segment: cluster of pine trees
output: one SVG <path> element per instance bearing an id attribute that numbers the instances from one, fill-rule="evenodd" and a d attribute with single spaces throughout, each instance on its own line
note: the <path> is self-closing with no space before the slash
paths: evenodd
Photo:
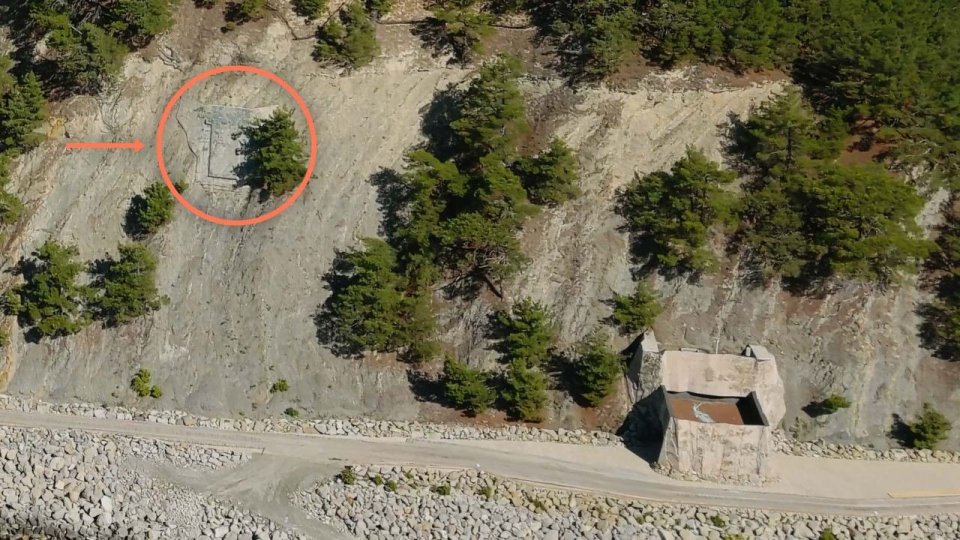
<path id="1" fill-rule="evenodd" d="M 883 286 L 916 269 L 932 249 L 915 222 L 923 201 L 911 185 L 877 165 L 845 165 L 838 162 L 843 130 L 828 118 L 820 118 L 796 91 L 789 91 L 760 106 L 744 124 L 734 126 L 729 152 L 748 179 L 739 198 L 723 187 L 733 182 L 737 173 L 724 170 L 693 149 L 668 172 L 657 172 L 638 179 L 622 194 L 619 209 L 634 236 L 636 250 L 643 262 L 670 272 L 704 272 L 717 264 L 708 245 L 712 234 L 731 233 L 735 244 L 742 245 L 765 278 L 782 277 L 807 287 L 834 276 Z"/>
<path id="2" fill-rule="evenodd" d="M 9 181 L 9 169 L 14 158 L 38 145 L 45 137 L 38 131 L 46 118 L 47 104 L 37 77 L 29 70 L 19 77 L 10 73 L 15 64 L 9 57 L 0 55 L 0 227 L 12 223 L 18 219 L 22 211 L 22 203 L 17 197 L 6 190 L 6 186 Z"/>
<path id="3" fill-rule="evenodd" d="M 611 74 L 633 57 L 641 56 L 666 67 L 693 61 L 720 65 L 738 71 L 775 68 L 787 70 L 805 87 L 815 109 L 822 113 L 832 112 L 872 140 L 892 144 L 891 157 L 907 165 L 917 163 L 953 174 L 960 169 L 958 154 L 960 114 L 955 104 L 960 75 L 960 6 L 955 1 L 935 2 L 860 0 L 533 0 L 514 2 L 531 14 L 543 37 L 554 41 L 564 69 L 573 79 L 597 80 Z"/>
<path id="4" fill-rule="evenodd" d="M 47 85 L 64 93 L 97 92 L 118 73 L 129 50 L 142 47 L 150 42 L 154 36 L 168 29 L 173 23 L 173 9 L 179 0 L 109 0 L 101 2 L 66 2 L 55 0 L 25 0 L 6 7 L 0 6 L 0 20 L 5 20 L 18 30 L 19 58 L 28 59 Z M 34 60 L 34 50 L 40 42 L 46 43 L 46 51 L 41 58 Z"/>
<path id="5" fill-rule="evenodd" d="M 565 145 L 556 141 L 540 155 L 526 156 L 519 152 L 520 139 L 528 130 L 524 102 L 518 87 L 519 67 L 515 59 L 505 58 L 484 66 L 466 89 L 453 89 L 440 97 L 447 113 L 426 146 L 409 152 L 404 172 L 381 174 L 381 192 L 389 194 L 388 215 L 384 224 L 387 241 L 365 241 L 367 249 L 340 254 L 338 263 L 326 278 L 333 292 L 317 320 L 333 321 L 326 332 L 332 340 L 353 350 L 408 351 L 418 358 L 430 358 L 433 328 L 431 302 L 433 288 L 441 287 L 451 294 L 474 294 L 487 287 L 499 295 L 505 280 L 515 274 L 526 262 L 517 237 L 523 222 L 541 208 L 531 198 L 544 205 L 561 204 L 578 193 L 579 173 L 575 158 Z M 376 299 L 376 309 L 362 304 L 364 299 Z M 369 317 L 359 321 L 358 314 L 369 310 Z"/>
<path id="6" fill-rule="evenodd" d="M 505 368 L 500 371 L 486 371 L 470 367 L 464 363 L 450 357 L 445 360 L 440 382 L 443 388 L 442 397 L 450 405 L 471 415 L 479 414 L 494 406 L 501 408 L 513 419 L 536 422 L 542 421 L 549 402 L 547 391 L 550 384 L 549 371 L 561 363 L 568 364 L 559 368 L 569 372 L 567 389 L 582 403 L 589 406 L 596 406 L 612 392 L 623 371 L 623 358 L 608 347 L 609 338 L 603 330 L 596 329 L 573 347 L 572 357 L 564 358 L 556 349 L 558 334 L 552 313 L 541 303 L 525 298 L 515 303 L 510 310 L 497 311 L 492 318 L 490 332 Z"/>
<path id="7" fill-rule="evenodd" d="M 156 259 L 147 247 L 138 243 L 119 245 L 119 255 L 85 264 L 77 260 L 78 252 L 76 247 L 49 240 L 20 262 L 16 271 L 25 281 L 4 294 L 2 303 L 6 314 L 16 316 L 28 340 L 37 341 L 76 334 L 96 320 L 108 327 L 123 325 L 161 307 L 167 300 L 157 292 L 155 283 Z M 88 273 L 93 279 L 88 282 L 83 275 Z"/>
<path id="8" fill-rule="evenodd" d="M 518 86 L 520 70 L 515 58 L 501 58 L 482 67 L 468 86 L 440 92 L 425 121 L 429 142 L 409 152 L 403 172 L 385 171 L 376 177 L 386 215 L 383 227 L 386 239 L 365 239 L 361 248 L 339 253 L 331 271 L 324 277 L 332 293 L 316 316 L 321 338 L 339 353 L 394 352 L 411 361 L 422 362 L 436 357 L 440 349 L 434 338 L 433 290 L 440 289 L 452 296 L 474 296 L 486 290 L 502 297 L 504 284 L 527 263 L 518 239 L 523 223 L 544 207 L 561 205 L 579 195 L 579 165 L 568 145 L 554 139 L 538 154 L 526 154 L 519 149 L 529 131 L 524 101 Z M 497 404 L 513 418 L 532 421 L 542 420 L 547 402 L 547 365 L 553 358 L 557 337 L 551 314 L 540 304 L 524 299 L 507 311 L 497 312 L 492 327 L 504 368 L 496 373 L 478 371 L 450 357 L 444 363 L 443 399 L 473 415 Z M 607 336 L 595 334 L 578 349 L 580 386 L 572 391 L 586 402 L 594 405 L 609 393 L 621 371 L 621 358 L 607 349 Z M 636 302 L 624 298 L 621 316 L 625 327 L 647 324 L 655 317 L 655 309 L 639 310 Z"/>
<path id="9" fill-rule="evenodd" d="M 135 197 L 127 214 L 126 231 L 137 241 L 118 245 L 118 255 L 86 263 L 78 261 L 78 248 L 50 239 L 17 264 L 16 271 L 23 279 L 22 283 L 5 292 L 0 302 L 4 313 L 16 317 L 28 340 L 36 342 L 46 338 L 56 338 L 76 334 L 97 320 L 107 327 L 122 326 L 161 308 L 169 300 L 159 293 L 156 284 L 157 259 L 148 246 L 142 242 L 172 220 L 175 201 L 164 183 L 154 183 L 143 194 Z M 187 186 L 179 184 L 178 189 L 183 190 Z"/>

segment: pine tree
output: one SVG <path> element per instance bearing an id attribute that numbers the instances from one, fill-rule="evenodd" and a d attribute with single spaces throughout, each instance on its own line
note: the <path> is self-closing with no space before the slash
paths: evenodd
<path id="1" fill-rule="evenodd" d="M 306 156 L 300 134 L 295 127 L 292 110 L 283 108 L 274 111 L 269 118 L 257 120 L 241 130 L 245 138 L 240 151 L 246 159 L 239 169 L 244 181 L 248 182 L 253 189 L 258 189 L 272 196 L 280 196 L 290 191 L 302 182 L 306 174 Z"/>
<path id="2" fill-rule="evenodd" d="M 623 362 L 621 357 L 609 349 L 607 344 L 608 338 L 604 332 L 598 329 L 586 336 L 577 346 L 577 358 L 574 368 L 574 372 L 579 395 L 588 405 L 595 407 L 607 396 L 611 393 L 616 382 L 622 375 Z"/>
<path id="3" fill-rule="evenodd" d="M 363 240 L 364 248 L 339 254 L 333 271 L 325 277 L 333 292 L 318 317 L 318 323 L 330 325 L 330 341 L 341 345 L 354 354 L 360 351 L 391 352 L 409 349 L 413 360 L 428 359 L 436 351 L 431 339 L 434 332 L 434 322 L 429 297 L 419 293 L 408 293 L 405 279 L 396 272 L 397 262 L 395 250 L 382 240 L 369 238 Z"/>
<path id="4" fill-rule="evenodd" d="M 847 166 L 825 165 L 820 168 L 816 177 L 803 185 L 803 197 L 810 212 L 807 219 L 811 241 L 819 258 L 819 263 L 827 275 L 838 275 L 856 280 L 889 283 L 902 271 L 915 271 L 917 262 L 926 258 L 932 246 L 923 239 L 915 219 L 923 205 L 923 200 L 912 187 L 891 175 L 879 166 Z"/>
<path id="5" fill-rule="evenodd" d="M 308 21 L 320 18 L 325 14 L 327 7 L 327 0 L 294 0 L 293 5 L 295 10 L 298 15 L 305 17 Z"/>
<path id="6" fill-rule="evenodd" d="M 731 150 L 740 156 L 748 171 L 763 179 L 776 178 L 799 171 L 810 166 L 811 161 L 836 158 L 841 149 L 841 139 L 845 134 L 842 124 L 839 129 L 834 123 L 825 121 L 819 118 L 797 89 L 791 88 L 784 93 L 763 103 L 735 133 Z"/>
<path id="7" fill-rule="evenodd" d="M 103 321 L 105 326 L 112 327 L 123 325 L 158 309 L 169 300 L 159 294 L 156 284 L 156 258 L 146 246 L 136 243 L 119 246 L 119 258 L 103 261 L 100 270 L 101 274 L 94 284 L 101 293 L 94 302 L 94 311 L 96 318 Z"/>
<path id="8" fill-rule="evenodd" d="M 488 384 L 488 375 L 481 370 L 472 368 L 452 358 L 448 357 L 445 361 L 442 379 L 445 397 L 456 407 L 465 411 L 470 416 L 475 416 L 482 413 L 493 404 L 496 398 L 496 391 Z"/>
<path id="9" fill-rule="evenodd" d="M 576 157 L 569 147 L 560 139 L 553 139 L 548 150 L 536 157 L 521 160 L 518 167 L 519 173 L 522 178 L 524 187 L 531 201 L 539 205 L 556 206 L 580 196 L 581 192 L 578 186 L 580 173 L 579 164 Z"/>
<path id="10" fill-rule="evenodd" d="M 722 170 L 698 151 L 690 148 L 685 156 L 673 165 L 670 172 L 656 172 L 637 179 L 620 195 L 618 211 L 627 221 L 628 227 L 637 240 L 637 253 L 652 255 L 652 261 L 667 269 L 700 272 L 711 269 L 715 264 L 714 258 L 705 247 L 710 227 L 730 220 L 734 203 L 732 195 L 720 188 L 736 179 L 734 173 Z"/>
<path id="11" fill-rule="evenodd" d="M 39 339 L 47 337 L 61 337 L 77 333 L 90 323 L 91 319 L 85 308 L 92 295 L 92 289 L 77 282 L 84 269 L 84 265 L 74 259 L 79 255 L 76 247 L 62 245 L 52 240 L 48 240 L 32 254 L 32 258 L 20 262 L 20 272 L 26 281 L 12 290 L 17 300 L 16 310 L 22 327 L 30 328 L 29 334 L 33 334 Z"/>
<path id="12" fill-rule="evenodd" d="M 370 17 L 359 0 L 354 0 L 318 29 L 317 36 L 318 42 L 314 51 L 314 57 L 318 62 L 351 68 L 359 68 L 372 62 L 380 53 L 380 46 L 376 37 L 376 28 Z"/>
<path id="13" fill-rule="evenodd" d="M 524 298 L 513 305 L 510 311 L 500 311 L 495 314 L 494 320 L 496 324 L 494 335 L 499 338 L 498 348 L 503 354 L 503 359 L 507 362 L 522 360 L 529 366 L 537 366 L 545 362 L 550 357 L 550 350 L 556 339 L 556 329 L 552 314 L 544 305 L 529 298 Z"/>
<path id="14" fill-rule="evenodd" d="M 507 370 L 501 397 L 504 402 L 511 417 L 520 420 L 532 422 L 539 422 L 543 420 L 544 414 L 543 410 L 549 400 L 546 391 L 547 378 L 541 371 L 529 367 L 525 360 L 519 359 L 511 362 Z"/>
<path id="15" fill-rule="evenodd" d="M 177 0 L 117 0 L 113 5 L 109 6 L 104 18 L 110 21 L 109 28 L 129 43 L 135 47 L 143 47 L 155 36 L 169 29 L 174 23 L 172 9 Z"/>
<path id="16" fill-rule="evenodd" d="M 463 2 L 455 2 L 437 3 L 432 10 L 432 20 L 427 20 L 430 27 L 426 34 L 433 35 L 440 51 L 451 52 L 456 60 L 463 64 L 470 62 L 476 57 L 484 53 L 483 39 L 493 34 L 493 17 L 473 6 L 473 2 L 468 0 Z"/>
<path id="17" fill-rule="evenodd" d="M 462 170 L 478 164 L 481 157 L 493 155 L 507 161 L 516 151 L 516 144 L 520 136 L 528 130 L 523 98 L 518 87 L 518 80 L 521 72 L 519 61 L 513 57 L 501 57 L 497 60 L 482 67 L 478 76 L 464 93 L 458 104 L 459 117 L 449 125 L 459 139 L 460 154 L 457 160 Z"/>
<path id="18" fill-rule="evenodd" d="M 4 225 L 12 223 L 18 220 L 23 210 L 23 205 L 20 199 L 6 190 L 6 186 L 9 181 L 9 170 L 10 156 L 5 153 L 0 153 L 0 225 Z"/>
<path id="19" fill-rule="evenodd" d="M 25 151 L 37 145 L 43 140 L 44 136 L 35 132 L 46 118 L 46 102 L 38 80 L 34 74 L 30 72 L 4 96 L 0 100 L 0 151 Z"/>
<path id="20" fill-rule="evenodd" d="M 6 55 L 0 55 L 0 98 L 14 87 L 17 82 L 16 77 L 9 72 L 13 67 L 14 64 L 12 59 Z"/>
<path id="21" fill-rule="evenodd" d="M 614 294 L 614 310 L 611 320 L 619 329 L 622 334 L 633 334 L 647 330 L 652 326 L 662 309 L 653 293 L 644 282 L 638 282 L 633 293 L 629 295 Z"/>

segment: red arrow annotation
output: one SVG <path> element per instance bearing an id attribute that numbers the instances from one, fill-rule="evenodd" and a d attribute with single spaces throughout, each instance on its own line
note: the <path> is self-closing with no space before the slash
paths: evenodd
<path id="1" fill-rule="evenodd" d="M 88 149 L 89 150 L 104 150 L 123 149 L 132 150 L 135 152 L 140 152 L 145 146 L 141 140 L 137 139 L 132 142 L 112 143 L 67 143 L 65 148 L 72 150 Z"/>

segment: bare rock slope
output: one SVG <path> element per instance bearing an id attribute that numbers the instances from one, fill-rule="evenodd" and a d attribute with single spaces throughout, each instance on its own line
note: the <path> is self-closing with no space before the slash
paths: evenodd
<path id="1" fill-rule="evenodd" d="M 469 71 L 442 67 L 411 43 L 388 47 L 374 66 L 340 78 L 311 61 L 312 40 L 295 40 L 284 23 L 198 40 L 183 23 L 145 54 L 131 58 L 117 87 L 100 98 L 78 97 L 60 107 L 66 134 L 77 140 L 152 140 L 162 108 L 180 85 L 205 68 L 241 62 L 271 69 L 300 91 L 317 121 L 320 146 L 316 176 L 302 198 L 281 217 L 256 227 L 230 228 L 206 223 L 179 209 L 176 221 L 151 242 L 160 257 L 160 286 L 172 303 L 155 315 L 118 330 L 89 329 L 72 338 L 27 345 L 18 335 L 2 364 L 10 392 L 62 400 L 131 401 L 128 383 L 135 369 L 146 366 L 165 393 L 158 407 L 183 408 L 206 414 L 277 414 L 290 404 L 315 413 L 338 415 L 369 414 L 404 419 L 417 417 L 422 407 L 410 391 L 404 367 L 379 358 L 339 359 L 318 343 L 312 317 L 327 294 L 321 281 L 337 250 L 354 246 L 359 238 L 377 234 L 380 217 L 376 190 L 367 179 L 383 167 L 400 167 L 404 151 L 421 140 L 420 117 L 436 91 L 471 75 Z M 779 88 L 779 82 L 724 88 L 686 73 L 651 75 L 629 90 L 585 89 L 575 93 L 555 79 L 525 81 L 531 112 L 579 151 L 584 171 L 582 199 L 535 218 L 523 235 L 532 264 L 507 291 L 509 298 L 528 294 L 551 305 L 558 313 L 564 339 L 573 342 L 609 313 L 604 301 L 631 288 L 628 244 L 613 210 L 614 193 L 634 176 L 668 167 L 691 144 L 720 160 L 721 129 L 730 114 L 743 114 Z M 820 391 L 841 391 L 856 403 L 812 432 L 865 441 L 881 441 L 894 412 L 912 414 L 925 399 L 960 420 L 960 376 L 955 369 L 930 358 L 916 337 L 918 292 L 909 284 L 883 294 L 850 287 L 822 299 L 797 299 L 779 290 L 748 287 L 734 266 L 700 283 L 658 282 L 667 310 L 657 323 L 657 335 L 668 347 L 695 346 L 733 351 L 750 341 L 765 343 L 778 357 L 787 388 L 788 419 Z M 54 138 L 18 163 L 16 188 L 33 213 L 4 249 L 4 269 L 51 236 L 77 244 L 84 259 L 99 258 L 125 240 L 122 222 L 131 197 L 159 177 L 153 153 L 70 153 Z M 289 103 L 269 82 L 246 77 L 223 77 L 212 81 L 180 108 L 216 103 L 255 108 Z M 480 301 L 452 307 L 444 319 L 444 340 L 475 363 L 491 360 L 482 336 L 489 305 Z M 192 186 L 186 195 L 199 207 L 231 217 L 256 215 L 265 209 L 258 203 Z M 196 153 L 173 125 L 165 149 L 172 173 L 195 170 Z M 289 393 L 270 395 L 269 386 L 280 377 L 290 382 Z M 202 50 L 190 51 L 176 44 L 202 42 Z M 558 412 L 556 422 L 577 422 Z"/>

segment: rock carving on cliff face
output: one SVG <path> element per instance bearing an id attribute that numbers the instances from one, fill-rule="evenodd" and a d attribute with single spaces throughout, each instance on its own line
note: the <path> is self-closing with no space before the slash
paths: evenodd
<path id="1" fill-rule="evenodd" d="M 252 109 L 214 105 L 207 105 L 193 111 L 204 126 L 198 135 L 195 128 L 188 130 L 187 125 L 193 124 L 188 120 L 182 118 L 190 113 L 178 115 L 178 120 L 185 130 L 191 148 L 199 149 L 195 182 L 204 187 L 215 189 L 235 189 L 239 180 L 238 169 L 243 164 L 243 157 L 240 153 L 242 142 L 240 133 L 242 128 L 257 119 L 266 118 L 274 111 L 275 107 L 267 107 Z"/>

